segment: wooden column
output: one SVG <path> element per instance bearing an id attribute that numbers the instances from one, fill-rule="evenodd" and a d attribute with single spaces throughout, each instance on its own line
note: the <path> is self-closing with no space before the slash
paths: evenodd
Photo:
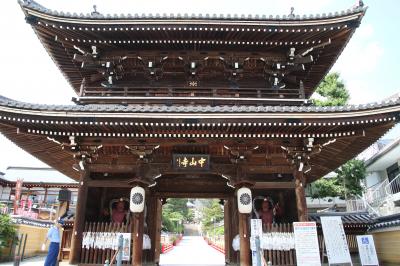
<path id="1" fill-rule="evenodd" d="M 240 246 L 240 265 L 243 266 L 249 266 L 251 265 L 250 252 L 250 239 L 248 219 L 249 215 L 247 214 L 243 214 L 239 213 L 239 226 Z"/>
<path id="2" fill-rule="evenodd" d="M 151 240 L 151 249 L 146 254 L 146 262 L 150 262 L 155 263 L 159 262 L 160 251 L 161 229 L 161 203 L 159 199 L 154 196 L 150 196 L 152 197 L 147 197 L 147 216 L 146 220 L 147 224 L 147 231 Z"/>
<path id="3" fill-rule="evenodd" d="M 156 235 L 155 234 L 154 249 L 154 253 L 155 251 L 154 258 L 154 262 L 158 265 L 160 261 L 161 247 L 160 248 L 161 243 L 161 239 L 162 219 L 162 204 L 160 199 L 158 197 L 156 200 L 156 219 L 155 217 L 156 223 L 156 227 L 155 231 Z"/>
<path id="4" fill-rule="evenodd" d="M 239 263 L 240 259 L 239 257 L 241 252 L 237 252 L 233 250 L 232 246 L 232 242 L 235 236 L 239 234 L 239 222 L 238 207 L 236 197 L 231 197 L 229 201 L 230 202 L 229 206 L 230 210 L 230 213 L 232 218 L 230 222 L 231 236 L 230 244 L 231 252 L 230 262 L 234 264 Z"/>
<path id="5" fill-rule="evenodd" d="M 232 240 L 232 235 L 230 221 L 232 218 L 232 216 L 230 210 L 230 200 L 225 200 L 224 207 L 224 230 L 225 250 L 225 263 L 228 264 L 231 262 L 231 254 L 232 250 L 231 246 Z"/>
<path id="6" fill-rule="evenodd" d="M 294 174 L 295 180 L 295 185 L 296 203 L 298 215 L 298 221 L 302 222 L 307 221 L 308 221 L 308 214 L 306 201 L 305 192 L 306 181 L 303 172 L 295 170 Z"/>
<path id="7" fill-rule="evenodd" d="M 43 201 L 43 205 L 46 206 L 47 204 L 48 190 L 47 186 L 46 188 L 45 186 L 45 192 Z"/>
<path id="8" fill-rule="evenodd" d="M 73 231 L 71 245 L 71 251 L 69 260 L 70 264 L 76 264 L 80 262 L 80 256 L 82 244 L 82 240 L 85 220 L 86 208 L 88 189 L 87 181 L 91 173 L 87 170 L 83 170 L 85 171 L 81 171 L 81 174 L 78 191 L 78 199 L 77 199 Z"/>
<path id="9" fill-rule="evenodd" d="M 133 244 L 132 261 L 132 265 L 135 266 L 142 266 L 143 241 L 143 237 L 144 217 L 144 212 L 140 213 L 134 213 L 132 219 L 132 234 Z"/>

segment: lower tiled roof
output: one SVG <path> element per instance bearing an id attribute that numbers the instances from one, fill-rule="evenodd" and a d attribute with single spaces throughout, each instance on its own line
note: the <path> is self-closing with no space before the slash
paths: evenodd
<path id="1" fill-rule="evenodd" d="M 9 107 L 28 110 L 51 111 L 80 112 L 123 112 L 130 113 L 134 112 L 139 113 L 288 113 L 318 113 L 362 111 L 395 106 L 400 106 L 400 98 L 397 98 L 385 101 L 358 105 L 334 106 L 321 107 L 317 106 L 261 106 L 241 105 L 237 106 L 233 105 L 214 106 L 206 105 L 174 105 L 170 106 L 158 104 L 159 105 L 146 105 L 138 104 L 130 105 L 108 104 L 69 105 L 54 105 L 27 103 L 14 100 L 1 96 L 0 97 L 0 107 Z"/>
<path id="2" fill-rule="evenodd" d="M 310 221 L 314 221 L 318 224 L 322 223 L 320 218 L 323 216 L 340 216 L 344 225 L 363 225 L 367 226 L 374 222 L 371 216 L 367 213 L 361 212 L 363 213 L 358 213 L 338 212 L 329 213 L 323 212 L 325 213 L 315 213 L 309 214 L 309 217 Z"/>

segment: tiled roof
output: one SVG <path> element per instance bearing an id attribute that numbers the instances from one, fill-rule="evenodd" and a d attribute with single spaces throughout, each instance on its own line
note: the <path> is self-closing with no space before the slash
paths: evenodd
<path id="1" fill-rule="evenodd" d="M 400 227 L 400 214 L 396 214 L 394 215 L 386 216 L 379 218 L 377 218 L 374 224 L 370 226 L 368 230 L 370 231 L 388 228 L 393 227 Z"/>
<path id="2" fill-rule="evenodd" d="M 376 109 L 395 106 L 400 106 L 400 98 L 394 99 L 388 101 L 371 103 L 358 105 L 334 106 L 323 107 L 315 106 L 249 106 L 245 105 L 241 106 L 231 106 L 225 105 L 221 106 L 187 105 L 175 105 L 171 106 L 163 105 L 143 105 L 139 104 L 131 105 L 107 104 L 70 105 L 54 105 L 27 103 L 13 100 L 2 96 L 0 96 L 0 107 L 8 107 L 28 110 L 49 111 L 80 112 L 107 112 L 130 113 L 316 113 L 345 112 L 371 110 Z"/>
<path id="3" fill-rule="evenodd" d="M 5 172 L 5 174 L 2 178 L 7 181 L 12 182 L 16 182 L 17 179 L 23 179 L 23 182 L 30 183 L 45 183 L 52 184 L 50 183 L 65 184 L 72 184 L 77 182 L 58 171 L 51 168 L 24 167 L 8 167 Z"/>
<path id="4" fill-rule="evenodd" d="M 47 8 L 32 0 L 20 0 L 19 2 L 22 7 L 38 11 L 42 13 L 59 17 L 82 19 L 105 20 L 119 20 L 132 19 L 139 20 L 152 19 L 175 20 L 200 20 L 204 19 L 209 20 L 232 20 L 261 21 L 265 20 L 272 21 L 291 20 L 295 21 L 304 20 L 311 20 L 333 18 L 350 15 L 366 11 L 366 7 L 360 6 L 341 11 L 341 12 L 304 15 L 284 15 L 280 16 L 278 15 L 274 16 L 270 15 L 269 16 L 263 15 L 241 15 L 233 14 L 235 15 L 227 14 L 189 14 L 138 14 L 102 14 L 98 12 L 93 12 L 85 14 L 83 13 L 74 13 L 52 10 Z"/>
<path id="5" fill-rule="evenodd" d="M 374 222 L 373 221 L 371 217 L 370 217 L 368 213 L 347 213 L 336 212 L 332 213 L 317 213 L 309 214 L 309 217 L 310 221 L 313 221 L 320 225 L 321 222 L 320 217 L 323 216 L 340 216 L 344 225 L 369 225 Z"/>

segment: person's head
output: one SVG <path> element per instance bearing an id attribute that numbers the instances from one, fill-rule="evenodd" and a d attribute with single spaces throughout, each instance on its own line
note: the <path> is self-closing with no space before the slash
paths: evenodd
<path id="1" fill-rule="evenodd" d="M 59 228 L 60 228 L 64 225 L 64 221 L 60 219 L 56 219 L 55 221 L 54 219 L 54 225 Z"/>
<path id="2" fill-rule="evenodd" d="M 262 211 L 269 211 L 271 209 L 270 202 L 266 199 L 264 199 L 262 203 Z"/>

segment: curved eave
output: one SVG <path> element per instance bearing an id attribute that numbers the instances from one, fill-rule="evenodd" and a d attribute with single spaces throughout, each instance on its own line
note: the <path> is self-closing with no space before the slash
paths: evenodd
<path id="1" fill-rule="evenodd" d="M 400 97 L 394 100 L 369 104 L 325 107 L 307 106 L 196 106 L 177 106 L 155 105 L 92 105 L 55 105 L 35 104 L 20 102 L 5 98 L 0 96 L 0 113 L 33 116 L 75 118 L 89 117 L 98 118 L 152 118 L 156 119 L 161 118 L 179 119 L 192 118 L 207 119 L 230 118 L 246 119 L 250 118 L 269 119 L 347 119 L 394 113 L 400 112 Z"/>
<path id="2" fill-rule="evenodd" d="M 82 14 L 54 11 L 46 8 L 32 1 L 26 2 L 20 0 L 20 5 L 27 14 L 40 18 L 52 21 L 75 24 L 100 24 L 105 25 L 118 24 L 123 25 L 146 24 L 197 24 L 211 25 L 209 24 L 228 25 L 244 25 L 249 26 L 253 25 L 258 26 L 262 25 L 271 26 L 302 26 L 327 25 L 360 19 L 365 13 L 368 7 L 356 7 L 345 11 L 326 14 L 319 14 L 287 16 L 288 15 L 278 16 L 268 16 L 236 15 L 204 15 L 183 15 L 177 14 L 165 15 L 154 15 L 150 14 L 146 15 L 130 14 L 113 15 L 109 14 L 104 15 L 99 13 Z"/>

